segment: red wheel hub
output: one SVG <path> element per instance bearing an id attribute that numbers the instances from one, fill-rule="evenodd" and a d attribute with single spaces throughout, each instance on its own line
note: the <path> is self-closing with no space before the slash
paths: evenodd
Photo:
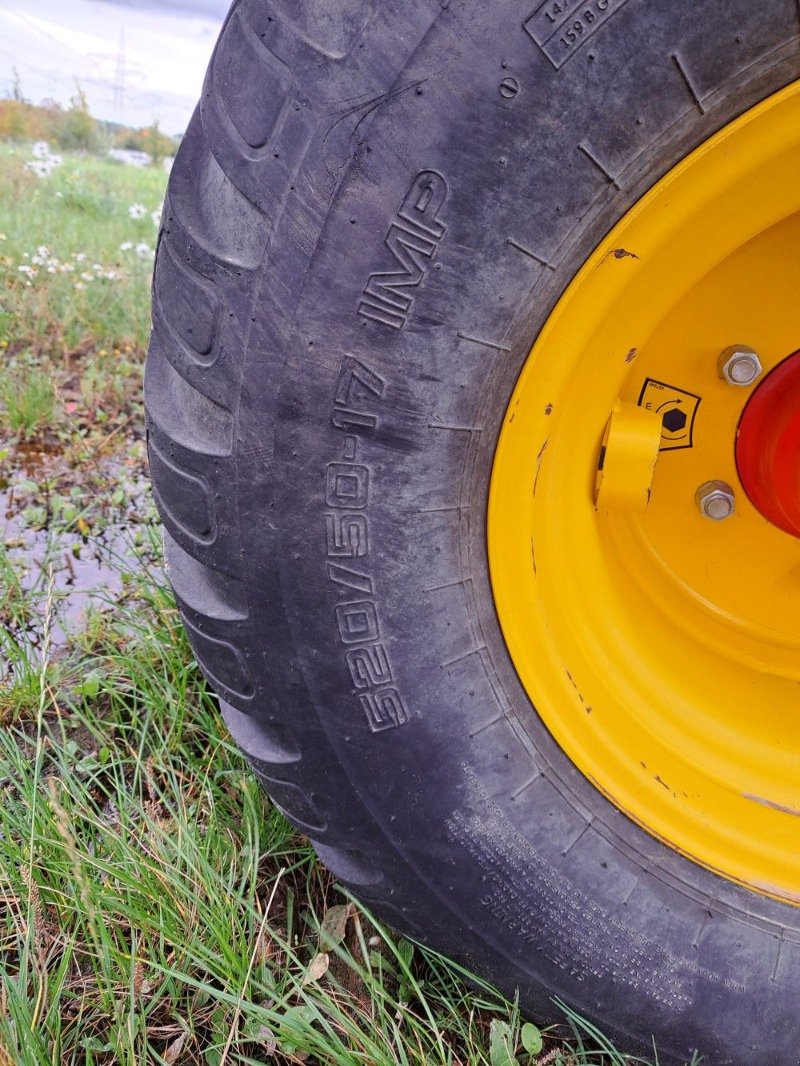
<path id="1" fill-rule="evenodd" d="M 754 392 L 746 406 L 739 424 L 736 445 L 736 460 L 740 479 L 751 502 L 766 519 L 789 534 L 800 538 L 800 352 L 795 352 L 772 370 Z"/>

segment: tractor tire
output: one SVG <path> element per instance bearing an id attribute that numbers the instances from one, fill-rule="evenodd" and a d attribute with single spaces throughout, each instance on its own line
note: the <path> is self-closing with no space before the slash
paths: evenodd
<path id="1" fill-rule="evenodd" d="M 451 956 L 513 996 L 532 1019 L 552 1021 L 558 997 L 633 1051 L 658 1049 L 661 1063 L 682 1063 L 698 1050 L 710 1064 L 799 1063 L 797 990 L 800 985 L 800 911 L 793 901 L 721 875 L 636 823 L 570 759 L 538 712 L 512 661 L 498 618 L 487 553 L 487 503 L 495 453 L 515 384 L 541 329 L 593 250 L 648 190 L 720 129 L 800 77 L 800 27 L 795 0 L 492 0 L 236 0 L 224 24 L 198 106 L 173 165 L 163 216 L 153 282 L 153 330 L 145 379 L 150 465 L 172 583 L 197 661 L 219 697 L 225 721 L 275 804 L 307 836 L 330 871 L 392 927 Z"/>

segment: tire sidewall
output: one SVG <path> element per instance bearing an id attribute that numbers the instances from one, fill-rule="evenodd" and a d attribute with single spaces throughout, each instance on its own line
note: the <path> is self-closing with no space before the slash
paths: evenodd
<path id="1" fill-rule="evenodd" d="M 717 1062 L 738 1061 L 753 1039 L 753 1000 L 769 987 L 770 1031 L 789 1062 L 799 923 L 798 910 L 735 886 L 674 853 L 627 820 L 576 771 L 553 741 L 518 682 L 499 629 L 488 579 L 485 514 L 493 453 L 508 399 L 540 326 L 592 248 L 644 191 L 690 150 L 746 108 L 798 75 L 787 5 L 657 3 L 632 0 L 558 68 L 526 28 L 529 11 L 510 1 L 499 5 L 444 4 L 384 99 L 325 122 L 296 179 L 321 221 L 281 294 L 291 312 L 281 334 L 287 353 L 278 378 L 266 373 L 258 339 L 271 329 L 256 318 L 239 411 L 238 513 L 258 519 L 253 452 L 264 408 L 276 409 L 266 537 L 256 522 L 240 535 L 255 578 L 249 590 L 253 617 L 285 616 L 293 642 L 265 653 L 276 702 L 305 700 L 297 730 L 324 735 L 352 788 L 396 855 L 437 900 L 438 914 L 420 918 L 413 930 L 439 947 L 468 942 L 465 960 L 538 1009 L 553 994 L 609 1021 L 621 1033 L 655 1032 L 674 1057 L 697 1045 Z M 424 269 L 394 322 L 360 314 L 364 302 L 392 316 L 369 292 L 370 278 L 398 267 L 388 243 L 421 174 L 444 193 L 439 210 L 422 218 L 433 248 L 416 254 Z M 298 218 L 289 207 L 275 229 L 272 246 L 293 248 Z M 389 11 L 366 31 L 365 46 L 386 49 L 392 21 Z M 674 55 L 693 76 L 691 93 L 675 68 Z M 324 806 L 325 775 L 311 798 Z"/>

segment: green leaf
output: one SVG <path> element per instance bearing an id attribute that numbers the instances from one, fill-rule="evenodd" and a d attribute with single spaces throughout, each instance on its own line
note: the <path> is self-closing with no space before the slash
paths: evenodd
<path id="1" fill-rule="evenodd" d="M 515 1043 L 510 1025 L 506 1022 L 499 1019 L 491 1021 L 490 1032 L 490 1066 L 519 1066 L 518 1061 L 514 1055 Z"/>
<path id="2" fill-rule="evenodd" d="M 80 686 L 81 695 L 89 699 L 97 697 L 101 687 L 102 676 L 98 670 L 91 670 L 85 676 Z"/>
<path id="3" fill-rule="evenodd" d="M 279 1042 L 282 1051 L 287 1055 L 294 1055 L 302 1050 L 304 1036 L 308 1034 L 316 1014 L 314 1008 L 309 1005 L 301 1005 L 288 1008 L 281 1019 L 281 1025 Z"/>
<path id="4" fill-rule="evenodd" d="M 47 515 L 45 509 L 40 506 L 31 506 L 24 510 L 23 515 L 28 525 L 35 529 L 40 529 L 44 527 L 47 519 Z"/>
<path id="5" fill-rule="evenodd" d="M 543 1042 L 542 1035 L 539 1029 L 531 1023 L 526 1023 L 522 1025 L 520 1037 L 521 1042 L 527 1053 L 532 1057 L 539 1055 L 543 1048 Z"/>
<path id="6" fill-rule="evenodd" d="M 410 969 L 413 959 L 415 949 L 413 943 L 405 939 L 401 939 L 397 945 L 397 951 L 401 964 L 406 970 Z"/>

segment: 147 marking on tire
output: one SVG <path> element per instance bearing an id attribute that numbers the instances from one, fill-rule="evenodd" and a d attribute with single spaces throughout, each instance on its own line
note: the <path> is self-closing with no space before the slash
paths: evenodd
<path id="1" fill-rule="evenodd" d="M 325 478 L 327 572 L 329 580 L 348 599 L 335 605 L 334 612 L 340 641 L 345 650 L 345 659 L 357 697 L 370 729 L 377 733 L 398 727 L 408 722 L 408 714 L 397 688 L 387 648 L 382 639 L 380 619 L 374 596 L 373 578 L 366 568 L 370 552 L 370 531 L 367 510 L 370 492 L 371 470 L 365 463 L 357 461 L 362 435 L 375 429 L 378 418 L 366 409 L 383 396 L 386 381 L 354 356 L 346 356 L 342 362 L 331 419 L 332 425 L 344 433 L 342 459 L 328 463 Z"/>

